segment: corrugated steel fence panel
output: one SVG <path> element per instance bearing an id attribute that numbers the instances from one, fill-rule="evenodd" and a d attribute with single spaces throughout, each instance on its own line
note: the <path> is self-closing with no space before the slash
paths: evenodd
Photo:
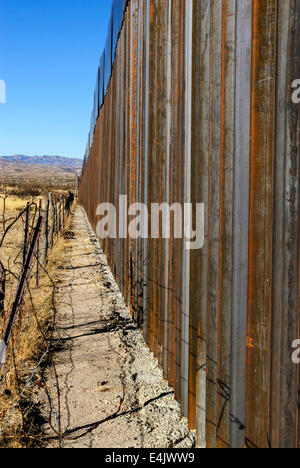
<path id="1" fill-rule="evenodd" d="M 292 82 L 300 77 L 300 0 L 132 0 L 128 2 L 114 0 L 106 49 L 100 62 L 95 106 L 100 105 L 97 123 L 93 122 L 80 184 L 79 198 L 95 230 L 99 219 L 97 208 L 100 203 L 113 203 L 117 209 L 117 217 L 126 212 L 132 203 L 145 203 L 151 213 L 151 203 L 205 203 L 205 240 L 203 249 L 188 251 L 184 240 L 175 238 L 173 230 L 170 239 L 134 239 L 119 231 L 118 239 L 104 239 L 103 247 L 121 290 L 151 350 L 157 358 L 179 401 L 192 429 L 197 429 L 199 447 L 299 447 L 299 366 L 292 362 L 292 342 L 300 337 L 299 292 L 300 206 L 299 178 L 300 144 L 299 104 L 292 103 Z"/>
<path id="2" fill-rule="evenodd" d="M 274 218 L 273 251 L 272 324 L 271 384 L 270 433 L 270 439 L 273 447 L 286 447 L 290 448 L 299 447 L 300 430 L 299 425 L 299 401 L 296 396 L 299 392 L 300 372 L 299 366 L 291 365 L 291 342 L 300 336 L 299 292 L 300 250 L 299 232 L 300 228 L 300 149 L 299 129 L 300 115 L 300 106 L 291 101 L 291 85 L 300 75 L 300 2 L 296 0 L 287 2 L 278 2 L 278 16 L 277 33 L 278 39 L 277 62 L 277 79 L 275 84 L 276 102 L 275 135 Z"/>

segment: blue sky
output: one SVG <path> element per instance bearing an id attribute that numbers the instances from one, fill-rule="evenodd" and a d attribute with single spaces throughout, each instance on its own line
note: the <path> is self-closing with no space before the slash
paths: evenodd
<path id="1" fill-rule="evenodd" d="M 58 155 L 70 157 L 83 157 L 90 127 L 90 117 L 93 104 L 94 89 L 98 64 L 105 42 L 111 8 L 111 0 L 27 0 L 2 0 L 0 4 L 0 78 L 6 82 L 7 93 L 6 104 L 0 104 L 0 156 L 17 154 L 34 155 Z"/>

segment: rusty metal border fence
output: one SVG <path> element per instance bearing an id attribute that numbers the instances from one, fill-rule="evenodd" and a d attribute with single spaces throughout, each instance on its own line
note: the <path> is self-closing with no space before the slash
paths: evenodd
<path id="1" fill-rule="evenodd" d="M 97 114 L 88 145 L 79 188 L 79 198 L 95 230 L 99 218 L 96 214 L 99 203 L 106 202 L 119 206 L 119 195 L 128 195 L 128 205 L 136 202 L 151 203 L 205 203 L 205 244 L 202 250 L 187 251 L 184 239 L 157 240 L 105 239 L 103 247 L 121 290 L 151 350 L 158 359 L 192 429 L 197 429 L 199 447 L 299 448 L 299 401 L 300 367 L 292 362 L 292 342 L 300 337 L 299 288 L 300 236 L 300 105 L 292 102 L 292 82 L 300 77 L 300 0 L 132 0 L 128 2 L 113 2 L 124 10 L 123 22 L 119 19 L 120 39 L 106 42 L 111 49 L 111 71 L 106 89 L 100 89 Z M 98 84 L 104 87 L 100 69 Z M 114 32 L 114 12 L 110 28 Z"/>

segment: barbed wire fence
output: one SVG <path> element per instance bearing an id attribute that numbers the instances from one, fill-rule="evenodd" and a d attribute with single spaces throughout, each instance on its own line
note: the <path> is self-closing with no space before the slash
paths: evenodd
<path id="1" fill-rule="evenodd" d="M 49 424 L 59 440 L 59 446 L 63 448 L 63 441 L 60 417 L 60 392 L 58 378 L 51 352 L 61 341 L 56 325 L 56 310 L 55 301 L 56 285 L 48 270 L 48 259 L 60 235 L 64 234 L 67 219 L 70 213 L 64 197 L 56 198 L 51 192 L 47 199 L 27 203 L 26 207 L 19 210 L 19 215 L 9 217 L 7 210 L 8 195 L 1 195 L 2 211 L 0 207 L 0 366 L 0 445 L 7 439 L 12 426 L 20 427 L 24 440 L 32 438 L 27 421 L 29 412 L 27 394 L 29 388 L 35 385 L 44 390 L 49 404 Z M 35 328 L 40 335 L 41 345 L 33 358 L 29 359 L 30 365 L 22 359 L 24 352 L 23 337 Z M 56 382 L 56 396 L 52 397 L 46 384 L 45 371 L 51 366 Z M 46 298 L 40 301 L 39 292 L 41 278 L 46 278 L 48 283 Z M 51 310 L 51 318 L 45 326 L 39 315 L 46 309 Z M 1 404 L 6 396 L 9 403 Z M 18 418 L 13 418 L 18 410 Z M 54 403 L 54 397 L 56 401 L 56 409 Z"/>

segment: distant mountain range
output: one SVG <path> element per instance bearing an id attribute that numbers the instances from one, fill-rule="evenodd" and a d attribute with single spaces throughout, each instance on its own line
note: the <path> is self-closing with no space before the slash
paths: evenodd
<path id="1" fill-rule="evenodd" d="M 29 165 L 54 167 L 60 167 L 66 169 L 71 169 L 76 170 L 81 168 L 83 161 L 78 158 L 70 158 L 59 156 L 37 156 L 31 157 L 23 155 L 16 155 L 12 156 L 0 156 L 0 166 L 21 165 Z"/>
<path id="2" fill-rule="evenodd" d="M 80 175 L 83 161 L 78 158 L 69 158 L 58 156 L 38 156 L 30 157 L 23 155 L 16 155 L 14 156 L 0 156 L 0 186 L 10 187 L 19 186 L 25 184 L 35 184 L 56 187 L 73 187 L 76 183 L 76 178 Z"/>

